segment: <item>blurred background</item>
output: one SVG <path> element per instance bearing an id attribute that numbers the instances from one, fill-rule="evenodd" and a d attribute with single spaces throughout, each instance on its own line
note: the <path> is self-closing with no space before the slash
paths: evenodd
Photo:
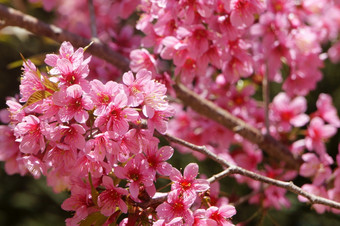
<path id="1" fill-rule="evenodd" d="M 63 225 L 66 218 L 73 214 L 62 210 L 60 204 L 69 196 L 67 192 L 56 194 L 46 184 L 45 177 L 35 181 L 32 176 L 7 175 L 4 170 L 4 165 L 1 161 L 0 166 L 0 226 L 10 226 L 23 225 L 27 226 L 50 225 Z M 46 38 L 34 36 L 21 29 L 13 27 L 7 27 L 0 30 L 0 109 L 6 108 L 5 102 L 8 96 L 16 96 L 18 92 L 22 61 L 19 53 L 22 53 L 24 57 L 30 59 L 37 65 L 42 65 L 46 53 L 56 52 L 59 47 L 58 44 Z M 307 225 L 311 226 L 326 225 L 340 225 L 340 216 L 329 213 L 319 215 L 306 204 L 298 202 L 295 194 L 288 193 L 288 196 L 292 203 L 291 208 L 278 211 L 273 209 L 267 210 L 260 209 L 256 206 L 244 203 L 236 207 L 237 213 L 233 219 L 233 223 L 244 222 L 248 225 Z M 308 104 L 308 112 L 316 110 L 315 104 L 320 92 L 331 94 L 339 113 L 340 107 L 340 65 L 335 65 L 326 60 L 323 80 L 319 83 L 317 89 L 307 96 Z M 20 10 L 48 22 L 53 21 L 54 13 L 46 13 L 39 4 L 32 5 L 24 1 L 6 1 L 0 0 L 0 2 L 13 5 Z M 221 189 L 231 201 L 234 195 L 241 196 L 250 192 L 248 188 L 237 185 L 234 179 L 226 178 L 221 181 Z M 190 155 L 185 155 L 176 152 L 170 163 L 179 168 L 184 168 L 189 162 L 198 162 Z M 210 175 L 221 170 L 215 163 L 206 159 L 200 166 L 200 173 Z M 338 153 L 339 133 L 329 142 L 328 149 L 330 154 L 334 157 Z M 280 91 L 280 84 L 271 84 L 271 98 Z M 295 182 L 300 186 L 306 181 L 302 180 Z M 326 51 L 328 46 L 324 46 Z"/>

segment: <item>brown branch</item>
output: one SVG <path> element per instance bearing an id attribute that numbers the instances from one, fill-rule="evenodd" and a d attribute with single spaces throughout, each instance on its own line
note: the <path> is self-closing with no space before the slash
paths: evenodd
<path id="1" fill-rule="evenodd" d="M 184 146 L 205 155 L 221 165 L 227 169 L 215 175 L 207 180 L 211 183 L 231 174 L 238 174 L 264 183 L 283 188 L 296 194 L 304 197 L 308 199 L 311 204 L 320 204 L 328 206 L 333 208 L 340 209 L 340 203 L 329 199 L 314 195 L 303 190 L 299 187 L 295 185 L 292 181 L 288 182 L 283 181 L 267 177 L 245 169 L 241 167 L 231 164 L 225 160 L 216 155 L 210 151 L 204 146 L 198 146 L 176 137 L 167 134 L 163 136 L 170 141 Z"/>
<path id="2" fill-rule="evenodd" d="M 270 156 L 275 159 L 285 162 L 289 168 L 299 169 L 300 164 L 300 160 L 294 158 L 286 146 L 276 140 L 272 137 L 268 135 L 263 135 L 259 130 L 240 119 L 234 116 L 225 110 L 219 107 L 212 102 L 205 99 L 201 97 L 196 93 L 192 91 L 180 83 L 176 83 L 174 87 L 177 97 L 182 101 L 184 105 L 189 106 L 198 113 L 209 118 L 213 120 L 234 132 L 237 133 L 249 141 L 257 145 Z"/>
<path id="3" fill-rule="evenodd" d="M 78 35 L 62 29 L 54 25 L 51 25 L 43 22 L 34 17 L 25 14 L 19 11 L 12 8 L 7 7 L 0 3 L 0 20 L 4 21 L 6 26 L 15 26 L 23 28 L 37 35 L 41 36 L 45 36 L 54 40 L 58 42 L 68 41 L 72 43 L 75 47 L 84 47 L 88 45 L 93 41 L 95 42 L 89 47 L 87 51 L 93 55 L 103 59 L 121 69 L 124 71 L 129 71 L 129 60 L 125 57 L 119 53 L 114 51 L 107 45 L 101 42 L 97 39 L 91 40 L 84 38 Z"/>

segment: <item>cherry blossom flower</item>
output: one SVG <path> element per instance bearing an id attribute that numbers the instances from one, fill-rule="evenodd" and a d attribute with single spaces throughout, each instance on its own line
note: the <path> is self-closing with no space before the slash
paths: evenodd
<path id="1" fill-rule="evenodd" d="M 98 195 L 98 205 L 101 209 L 101 213 L 106 216 L 110 216 L 111 215 L 116 211 L 116 207 L 120 207 L 119 208 L 123 213 L 127 213 L 127 206 L 126 204 L 121 198 L 122 195 L 127 195 L 128 191 L 122 188 L 114 186 L 113 182 L 111 178 L 107 176 L 103 176 L 103 186 L 107 189 Z"/>
<path id="2" fill-rule="evenodd" d="M 271 112 L 271 119 L 278 123 L 278 127 L 279 131 L 283 131 L 286 132 L 290 130 L 292 125 L 296 127 L 300 127 L 305 125 L 309 120 L 309 116 L 304 113 L 307 108 L 307 103 L 305 98 L 301 96 L 294 98 L 292 101 L 287 94 L 283 93 L 279 93 L 273 100 L 271 107 L 272 111 Z"/>
<path id="3" fill-rule="evenodd" d="M 93 106 L 93 103 L 89 96 L 85 95 L 80 85 L 75 84 L 75 85 L 70 86 L 65 90 L 60 91 L 55 93 L 53 97 L 55 104 L 61 107 L 58 112 L 59 117 L 62 122 L 67 122 L 74 118 L 77 122 L 81 123 L 85 123 L 89 117 L 87 110 L 92 110 Z"/>
<path id="4" fill-rule="evenodd" d="M 207 209 L 205 214 L 207 218 L 211 219 L 217 222 L 219 226 L 220 225 L 227 225 L 225 226 L 231 225 L 229 226 L 234 225 L 227 219 L 229 219 L 234 215 L 236 214 L 236 210 L 234 206 L 228 205 L 224 205 L 220 207 L 212 206 Z"/>
<path id="5" fill-rule="evenodd" d="M 318 117 L 316 117 L 311 120 L 310 124 L 307 129 L 307 135 L 305 139 L 305 144 L 308 150 L 315 150 L 322 156 L 326 153 L 325 151 L 325 147 L 324 140 L 329 138 L 335 134 L 336 133 L 336 129 L 334 126 L 330 125 L 325 125 L 323 120 Z"/>
<path id="6" fill-rule="evenodd" d="M 165 175 L 166 176 L 170 175 L 172 168 L 172 167 L 169 163 L 165 162 L 166 160 L 170 159 L 174 151 L 172 147 L 168 146 L 164 146 L 159 149 L 158 148 L 158 142 L 150 142 L 150 143 L 146 148 L 144 152 L 145 154 L 145 158 L 149 165 L 149 168 L 158 173 L 161 175 Z"/>
<path id="7" fill-rule="evenodd" d="M 156 208 L 156 211 L 158 215 L 161 219 L 165 219 L 168 222 L 177 217 L 182 217 L 185 223 L 189 225 L 193 224 L 194 220 L 193 214 L 191 210 L 190 211 L 190 207 L 194 201 L 195 197 L 189 197 L 185 198 L 177 195 L 176 193 L 172 193 L 170 192 L 168 196 L 168 201 L 161 204 Z"/>
<path id="8" fill-rule="evenodd" d="M 18 123 L 15 128 L 14 130 L 14 134 L 18 137 L 17 141 L 20 141 L 19 150 L 24 153 L 37 154 L 39 150 L 42 152 L 45 150 L 45 142 L 43 134 L 44 127 L 41 123 L 40 119 L 37 117 L 33 115 L 28 115 L 23 118 L 22 122 Z"/>
<path id="9" fill-rule="evenodd" d="M 196 192 L 201 192 L 205 191 L 210 188 L 209 187 L 209 183 L 207 180 L 201 179 L 195 179 L 198 173 L 198 165 L 195 163 L 190 163 L 185 167 L 183 175 L 183 177 L 180 171 L 175 168 L 173 168 L 171 174 L 170 173 L 170 178 L 173 183 L 171 186 L 171 190 L 173 190 L 169 193 L 173 193 L 182 194 L 184 198 L 185 199 L 196 198 Z"/>
<path id="10" fill-rule="evenodd" d="M 153 182 L 155 175 L 152 171 L 153 170 L 149 169 L 146 161 L 140 161 L 143 159 L 140 157 L 136 157 L 127 162 L 127 164 L 123 167 L 119 166 L 115 168 L 114 172 L 116 176 L 122 179 L 126 179 L 130 181 L 129 188 L 130 193 L 132 197 L 133 198 L 138 201 L 138 197 L 139 191 L 141 185 L 144 185 L 146 189 L 150 196 L 153 196 L 156 191 L 155 191 Z"/>

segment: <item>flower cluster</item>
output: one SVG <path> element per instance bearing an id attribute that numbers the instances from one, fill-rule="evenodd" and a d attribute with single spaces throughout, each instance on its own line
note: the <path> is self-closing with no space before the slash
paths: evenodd
<path id="1" fill-rule="evenodd" d="M 263 105 L 258 105 L 258 95 L 261 91 L 262 82 L 266 74 L 268 78 L 266 82 L 282 83 L 282 92 L 275 96 L 268 108 L 269 114 L 268 118 L 270 134 L 290 147 L 292 155 L 300 158 L 304 161 L 300 174 L 311 178 L 314 183 L 328 186 L 325 178 L 335 174 L 331 172 L 333 161 L 325 149 L 325 142 L 336 133 L 340 122 L 330 97 L 326 94 L 321 94 L 317 104 L 317 111 L 308 115 L 306 96 L 322 78 L 321 69 L 327 56 L 334 62 L 339 60 L 339 44 L 337 43 L 327 52 L 323 52 L 322 44 L 336 40 L 340 26 L 338 18 L 340 9 L 337 1 L 284 1 L 280 0 L 260 1 L 243 0 L 213 1 L 172 1 L 141 1 L 141 7 L 143 14 L 137 23 L 136 28 L 144 32 L 145 36 L 142 40 L 142 49 L 132 51 L 130 55 L 132 71 L 136 71 L 144 67 L 159 74 L 172 73 L 183 83 L 202 96 L 265 133 L 265 109 Z M 259 171 L 257 165 L 263 161 L 262 153 L 257 146 L 252 144 L 228 129 L 199 115 L 191 109 L 184 109 L 180 106 L 175 106 L 176 114 L 169 127 L 171 133 L 195 144 L 208 146 L 212 150 L 230 162 L 264 175 L 272 175 L 275 179 L 292 180 L 298 173 L 283 172 L 280 164 L 267 163 Z M 264 206 L 288 206 L 288 201 L 284 196 L 286 191 L 273 188 L 262 202 Z M 259 190 L 259 183 L 237 176 L 238 182 L 246 182 L 254 190 Z M 250 201 L 259 203 L 260 199 L 255 197 Z M 320 177 L 314 174 L 319 166 Z M 275 204 L 279 196 L 280 204 Z M 198 159 L 205 157 L 197 154 Z M 310 152 L 304 155 L 305 151 Z"/>
<path id="2" fill-rule="evenodd" d="M 155 130 L 162 134 L 166 132 L 169 118 L 173 116 L 174 110 L 166 101 L 166 86 L 152 79 L 151 71 L 142 68 L 135 76 L 132 72 L 124 73 L 122 83 L 110 81 L 104 84 L 97 79 L 90 81 L 86 79 L 90 72 L 88 67 L 91 57 L 84 58 L 84 48 L 75 50 L 69 42 L 63 42 L 59 50 L 59 54 L 48 54 L 44 61 L 50 67 L 47 73 L 40 72 L 30 60 L 24 60 L 22 80 L 20 87 L 20 103 L 14 99 L 7 100 L 10 122 L 9 126 L 0 126 L 0 138 L 4 144 L 0 149 L 0 159 L 6 162 L 6 170 L 8 174 L 19 173 L 23 175 L 29 172 L 37 179 L 42 175 L 46 176 L 48 184 L 57 192 L 68 189 L 72 195 L 61 204 L 64 210 L 75 211 L 74 216 L 66 220 L 68 225 L 76 225 L 82 222 L 103 220 L 107 224 L 117 221 L 120 214 L 141 215 L 146 216 L 135 221 L 159 224 L 175 221 L 191 224 L 195 221 L 190 206 L 199 200 L 197 193 L 206 192 L 210 187 L 205 179 L 195 179 L 198 173 L 198 164 L 189 164 L 184 171 L 183 178 L 179 171 L 166 161 L 170 159 L 174 150 L 169 146 L 159 147 L 159 140 L 153 135 Z M 165 202 L 153 210 L 134 207 L 142 205 L 158 195 L 155 184 L 159 177 L 167 177 L 173 184 Z M 214 222 L 225 221 L 236 213 L 233 207 L 225 204 L 233 210 L 227 215 L 218 212 L 220 208 L 199 210 L 201 215 L 207 210 L 206 218 Z M 171 209 L 172 215 L 166 214 L 165 209 Z M 131 221 L 130 217 L 123 221 Z"/>

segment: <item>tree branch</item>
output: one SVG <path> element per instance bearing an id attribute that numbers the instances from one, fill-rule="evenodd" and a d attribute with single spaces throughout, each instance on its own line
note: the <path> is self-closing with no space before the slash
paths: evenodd
<path id="1" fill-rule="evenodd" d="M 84 38 L 76 34 L 69 32 L 58 27 L 57 26 L 48 24 L 41 21 L 34 17 L 25 14 L 19 11 L 12 8 L 7 7 L 0 3 L 0 20 L 4 21 L 6 26 L 15 26 L 23 28 L 35 34 L 40 36 L 42 35 L 52 39 L 58 42 L 68 41 L 72 43 L 75 47 L 84 47 L 88 45 L 91 41 L 95 42 L 86 50 L 91 54 L 103 59 L 121 69 L 124 71 L 129 71 L 129 59 L 128 59 L 119 53 L 113 50 L 107 45 L 101 42 L 97 39 L 91 40 Z"/>
<path id="2" fill-rule="evenodd" d="M 170 141 L 181 145 L 203 154 L 210 158 L 221 165 L 227 169 L 215 175 L 207 180 L 211 183 L 231 174 L 238 174 L 264 183 L 283 188 L 296 194 L 304 197 L 308 199 L 311 204 L 320 204 L 328 206 L 332 208 L 340 209 L 340 203 L 329 199 L 314 195 L 303 190 L 299 187 L 295 185 L 292 181 L 288 182 L 283 181 L 267 177 L 234 165 L 221 158 L 210 151 L 204 146 L 198 146 L 186 141 L 176 137 L 167 134 L 163 136 Z"/>
<path id="3" fill-rule="evenodd" d="M 182 101 L 184 105 L 189 106 L 198 113 L 209 118 L 213 120 L 234 132 L 237 133 L 249 141 L 257 145 L 270 156 L 275 159 L 282 161 L 286 163 L 288 167 L 295 169 L 299 169 L 300 164 L 300 160 L 294 158 L 286 146 L 279 142 L 269 135 L 263 135 L 259 130 L 248 124 L 242 120 L 234 116 L 225 110 L 216 105 L 212 102 L 205 99 L 201 97 L 196 93 L 190 90 L 181 83 L 178 83 L 173 86 L 176 92 L 177 98 Z"/>

